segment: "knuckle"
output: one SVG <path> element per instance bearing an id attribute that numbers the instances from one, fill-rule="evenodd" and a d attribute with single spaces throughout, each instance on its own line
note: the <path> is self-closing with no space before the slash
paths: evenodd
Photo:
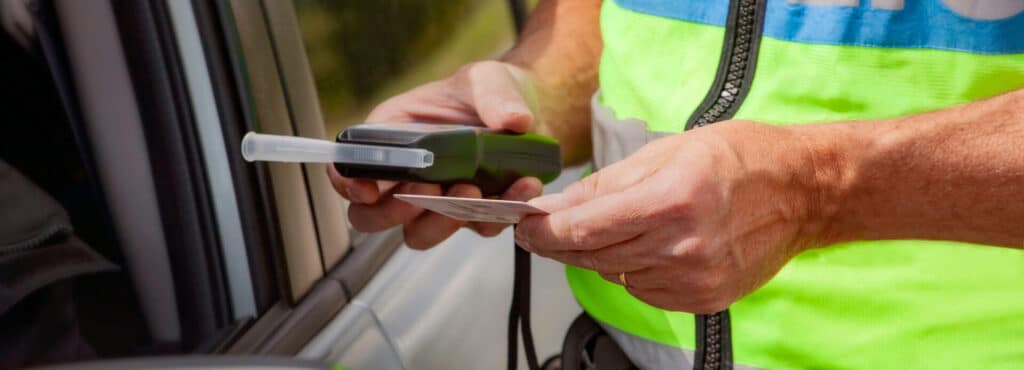
<path id="1" fill-rule="evenodd" d="M 696 280 L 694 286 L 694 294 L 699 295 L 714 296 L 719 290 L 723 284 L 722 278 L 714 274 L 708 274 L 704 273 L 702 277 Z"/>
<path id="2" fill-rule="evenodd" d="M 674 219 L 682 219 L 686 220 L 691 219 L 695 211 L 694 199 L 690 196 L 675 194 L 664 194 L 663 199 L 673 199 L 670 201 L 666 202 L 664 207 L 661 208 L 661 212 L 663 216 L 671 217 Z"/>
<path id="3" fill-rule="evenodd" d="M 599 192 L 602 181 L 602 174 L 596 173 L 591 176 L 589 176 L 582 181 L 578 183 L 579 185 L 578 191 L 584 196 L 584 199 L 588 199 L 594 196 Z"/>
<path id="4" fill-rule="evenodd" d="M 695 238 L 686 250 L 686 257 L 688 261 L 696 267 L 702 270 L 707 270 L 712 268 L 718 260 L 719 255 L 714 247 L 706 240 L 699 238 Z"/>
<path id="5" fill-rule="evenodd" d="M 496 70 L 503 70 L 504 68 L 502 63 L 497 61 L 491 60 L 486 60 L 475 62 L 470 64 L 472 70 L 478 73 L 487 73 L 492 72 Z"/>
<path id="6" fill-rule="evenodd" d="M 600 273 L 600 276 L 607 281 L 614 283 L 620 283 L 618 279 L 618 276 L 614 274 L 604 273 Z"/>
<path id="7" fill-rule="evenodd" d="M 582 252 L 588 254 L 590 263 L 595 266 L 594 271 L 608 272 L 612 274 L 610 262 L 618 260 L 613 253 L 615 248 L 604 248 L 588 252 Z M 601 270 L 597 268 L 601 266 Z"/>
<path id="8" fill-rule="evenodd" d="M 488 75 L 494 72 L 496 68 L 501 68 L 500 63 L 495 61 L 481 61 L 477 62 L 471 63 L 465 65 L 458 70 L 457 74 L 466 76 L 471 81 L 486 77 Z"/>
<path id="9" fill-rule="evenodd" d="M 426 249 L 431 247 L 437 244 L 437 242 L 428 240 L 421 235 L 410 228 L 406 226 L 403 230 L 403 237 L 405 242 L 410 248 L 420 250 Z"/>
<path id="10" fill-rule="evenodd" d="M 595 271 L 604 271 L 603 267 L 600 263 L 596 253 L 582 252 L 585 255 L 583 260 L 585 264 L 589 264 L 591 266 L 583 266 L 589 269 Z"/>
<path id="11" fill-rule="evenodd" d="M 581 248 L 590 246 L 593 241 L 594 235 L 593 231 L 577 222 L 573 222 L 569 224 L 570 241 L 572 245 Z"/>
<path id="12" fill-rule="evenodd" d="M 600 179 L 602 176 L 602 172 L 596 172 L 579 181 L 578 181 L 571 184 L 562 192 L 575 198 L 584 199 L 591 199 L 595 193 L 596 195 L 599 188 Z"/>
<path id="13" fill-rule="evenodd" d="M 688 265 L 701 264 L 706 257 L 706 253 L 703 249 L 703 242 L 699 239 L 694 238 L 678 245 L 672 250 L 675 258 L 682 261 Z"/>

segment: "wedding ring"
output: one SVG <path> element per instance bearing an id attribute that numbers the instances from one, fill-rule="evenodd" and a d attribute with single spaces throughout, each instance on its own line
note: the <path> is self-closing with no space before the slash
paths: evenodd
<path id="1" fill-rule="evenodd" d="M 628 287 L 628 282 L 626 276 L 626 272 L 623 272 L 618 275 L 619 279 L 619 280 L 624 287 Z"/>

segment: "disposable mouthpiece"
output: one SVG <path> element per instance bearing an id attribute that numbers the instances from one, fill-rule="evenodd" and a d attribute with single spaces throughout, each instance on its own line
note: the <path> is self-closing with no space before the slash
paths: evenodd
<path id="1" fill-rule="evenodd" d="M 243 158 L 248 161 L 263 161 L 305 163 L 337 163 L 417 168 L 425 168 L 433 165 L 433 153 L 425 149 L 339 143 L 323 140 L 299 137 L 263 134 L 249 132 L 244 137 L 241 144 Z"/>

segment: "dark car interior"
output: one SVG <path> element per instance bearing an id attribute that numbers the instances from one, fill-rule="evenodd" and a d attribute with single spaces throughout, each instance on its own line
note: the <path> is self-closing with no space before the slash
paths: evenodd
<path id="1" fill-rule="evenodd" d="M 61 204 L 69 215 L 76 235 L 98 253 L 118 266 L 124 266 L 125 260 L 111 222 L 103 191 L 99 184 L 83 129 L 72 124 L 55 82 L 53 73 L 38 44 L 25 48 L 4 31 L 0 36 L 0 80 L 6 88 L 0 90 L 0 99 L 3 103 L 4 122 L 0 139 L 0 159 L 6 161 Z M 129 273 L 124 269 L 73 277 L 74 306 L 82 336 L 93 348 L 99 357 L 113 357 L 173 353 L 180 350 L 177 343 L 162 343 L 153 339 L 145 323 Z"/>

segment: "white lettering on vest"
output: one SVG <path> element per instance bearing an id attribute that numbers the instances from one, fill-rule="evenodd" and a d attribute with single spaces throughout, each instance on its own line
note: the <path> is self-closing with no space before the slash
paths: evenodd
<path id="1" fill-rule="evenodd" d="M 855 7 L 859 6 L 859 0 L 787 0 L 788 3 L 793 3 L 805 5 L 818 6 L 830 6 L 851 7 Z"/>
<path id="2" fill-rule="evenodd" d="M 942 0 L 943 3 L 953 11 L 962 16 L 970 19 L 979 20 L 998 20 L 1012 17 L 1024 11 L 1024 0 Z"/>
<path id="3" fill-rule="evenodd" d="M 876 9 L 885 10 L 902 10 L 904 7 L 904 0 L 872 0 L 871 3 L 872 8 Z"/>
<path id="4" fill-rule="evenodd" d="M 858 7 L 860 4 L 860 0 L 787 0 L 788 3 L 792 3 L 813 6 L 854 7 Z M 888 10 L 902 10 L 904 6 L 904 0 L 871 0 L 871 6 L 873 9 Z"/>
<path id="5" fill-rule="evenodd" d="M 961 16 L 972 20 L 989 21 L 1009 18 L 1024 12 L 1024 0 L 941 0 L 944 5 L 952 11 Z M 860 0 L 785 0 L 789 3 L 813 6 L 854 7 L 860 6 Z M 905 6 L 905 0 L 869 0 L 871 9 L 886 10 L 903 10 Z"/>

